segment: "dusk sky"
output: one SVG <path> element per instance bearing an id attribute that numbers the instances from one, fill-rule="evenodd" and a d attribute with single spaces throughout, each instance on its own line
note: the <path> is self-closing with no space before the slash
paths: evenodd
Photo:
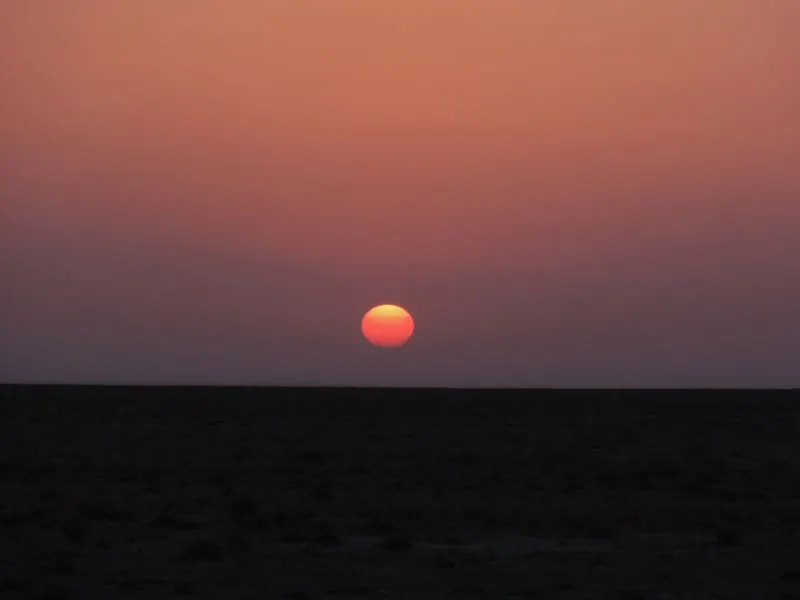
<path id="1" fill-rule="evenodd" d="M 273 0 L 69 0 L 6 0 L 0 11 L 0 381 L 26 382 L 618 387 L 799 387 L 800 381 L 800 4 L 797 0 Z M 417 332 L 402 349 L 373 348 L 360 333 L 361 317 L 380 303 L 400 304 L 413 314 Z"/>

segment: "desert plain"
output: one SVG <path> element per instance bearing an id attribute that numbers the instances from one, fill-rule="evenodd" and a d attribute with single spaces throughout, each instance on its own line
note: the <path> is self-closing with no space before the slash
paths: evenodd
<path id="1" fill-rule="evenodd" d="M 59 386 L 3 386 L 0 393 L 0 598 L 49 600 L 125 598 L 328 599 L 373 598 L 602 599 L 800 599 L 800 394 L 794 392 L 726 391 L 609 391 Z"/>

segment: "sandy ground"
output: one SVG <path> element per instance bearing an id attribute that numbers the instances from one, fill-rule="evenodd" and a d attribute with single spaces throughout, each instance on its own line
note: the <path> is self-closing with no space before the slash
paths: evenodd
<path id="1" fill-rule="evenodd" d="M 0 598 L 395 598 L 598 598 L 603 599 L 800 598 L 800 397 L 796 394 L 627 393 L 609 397 L 588 394 L 349 390 L 58 389 L 2 388 L 0 423 Z"/>

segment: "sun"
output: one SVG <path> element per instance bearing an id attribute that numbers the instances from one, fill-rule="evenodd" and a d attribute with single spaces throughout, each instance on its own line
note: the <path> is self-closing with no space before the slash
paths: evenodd
<path id="1" fill-rule="evenodd" d="M 389 304 L 384 304 L 373 308 L 364 315 L 361 326 L 362 332 L 368 341 L 376 346 L 384 348 L 396 348 L 404 345 L 410 338 L 414 332 L 414 320 L 408 311 L 401 307 Z"/>

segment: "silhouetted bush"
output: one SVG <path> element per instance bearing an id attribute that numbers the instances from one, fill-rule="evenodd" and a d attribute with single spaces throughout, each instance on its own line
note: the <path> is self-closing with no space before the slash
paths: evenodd
<path id="1" fill-rule="evenodd" d="M 722 546 L 741 546 L 743 543 L 743 537 L 740 532 L 732 529 L 724 529 L 717 532 L 715 538 L 717 545 Z"/>
<path id="2" fill-rule="evenodd" d="M 186 581 L 182 581 L 173 584 L 172 589 L 173 593 L 178 596 L 196 596 L 197 587 L 194 583 Z"/>
<path id="3" fill-rule="evenodd" d="M 85 541 L 88 535 L 88 529 L 86 524 L 72 520 L 62 524 L 62 530 L 66 539 L 70 542 L 75 544 L 79 544 Z"/>
<path id="4" fill-rule="evenodd" d="M 385 538 L 381 543 L 379 547 L 383 550 L 392 551 L 405 551 L 413 548 L 414 544 L 410 539 L 395 537 Z"/>
<path id="5" fill-rule="evenodd" d="M 196 540 L 186 545 L 180 553 L 181 558 L 190 560 L 214 562 L 222 560 L 225 556 L 225 548 L 219 543 L 213 540 Z"/>
<path id="6" fill-rule="evenodd" d="M 63 584 L 51 583 L 45 585 L 38 593 L 33 596 L 33 600 L 71 600 L 78 597 L 75 591 L 70 587 Z"/>
<path id="7" fill-rule="evenodd" d="M 800 568 L 791 568 L 782 571 L 778 577 L 780 581 L 785 582 L 797 583 L 800 582 Z"/>

